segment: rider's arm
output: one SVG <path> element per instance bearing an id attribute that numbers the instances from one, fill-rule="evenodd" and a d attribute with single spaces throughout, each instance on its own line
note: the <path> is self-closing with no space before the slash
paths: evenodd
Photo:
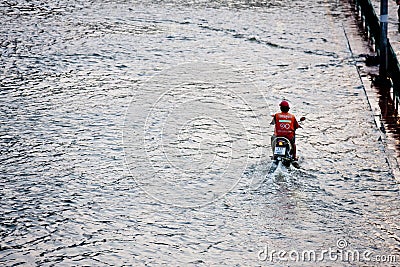
<path id="1" fill-rule="evenodd" d="M 299 128 L 302 128 L 300 124 L 298 122 L 296 118 L 294 120 L 294 126 L 295 130 Z"/>
<path id="2" fill-rule="evenodd" d="M 275 115 L 273 115 L 273 118 L 271 122 L 270 121 L 270 125 L 275 125 L 275 121 L 276 123 L 275 119 Z"/>

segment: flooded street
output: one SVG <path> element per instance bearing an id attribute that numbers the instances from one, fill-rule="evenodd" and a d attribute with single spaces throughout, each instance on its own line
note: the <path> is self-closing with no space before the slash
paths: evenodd
<path id="1" fill-rule="evenodd" d="M 400 260 L 400 205 L 399 186 L 379 131 L 376 126 L 356 66 L 365 59 L 352 52 L 351 47 L 364 47 L 347 1 L 283 1 L 235 0 L 213 1 L 107 1 L 38 1 L 10 0 L 0 4 L 0 120 L 1 124 L 0 137 L 0 266 L 368 266 L 396 266 Z M 273 132 L 270 114 L 277 112 L 282 98 L 290 101 L 292 114 L 308 117 L 296 137 L 301 168 L 278 175 L 270 174 L 271 160 L 270 136 Z"/>

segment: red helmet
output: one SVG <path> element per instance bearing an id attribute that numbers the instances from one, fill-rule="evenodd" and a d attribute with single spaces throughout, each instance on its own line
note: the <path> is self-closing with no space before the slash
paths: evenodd
<path id="1" fill-rule="evenodd" d="M 283 100 L 280 104 L 281 107 L 286 107 L 290 108 L 289 103 L 287 101 Z"/>

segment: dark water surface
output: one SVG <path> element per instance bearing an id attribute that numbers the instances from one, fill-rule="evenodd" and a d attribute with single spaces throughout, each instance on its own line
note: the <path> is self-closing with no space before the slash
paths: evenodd
<path id="1" fill-rule="evenodd" d="M 377 260 L 376 256 L 395 255 L 400 262 L 400 209 L 399 188 L 391 169 L 357 72 L 355 61 L 349 49 L 345 31 L 355 45 L 361 41 L 346 1 L 97 1 L 33 1 L 11 0 L 0 3 L 0 104 L 0 235 L 0 264 L 6 266 L 159 266 L 378 266 L 378 262 L 344 261 L 335 257 L 318 262 L 262 260 L 264 249 L 300 252 L 313 250 L 321 254 L 322 250 L 370 252 L 370 259 Z M 297 137 L 302 169 L 279 176 L 270 175 L 269 114 L 277 111 L 277 105 L 283 97 L 289 100 L 296 115 L 307 115 L 307 120 Z"/>

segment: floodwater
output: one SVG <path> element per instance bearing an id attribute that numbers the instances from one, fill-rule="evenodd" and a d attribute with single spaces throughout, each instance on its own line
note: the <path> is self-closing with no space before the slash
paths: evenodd
<path id="1" fill-rule="evenodd" d="M 364 59 L 352 54 L 348 44 L 358 46 L 362 41 L 346 1 L 247 1 L 241 0 L 207 1 L 34 1 L 10 0 L 1 3 L 0 120 L 0 207 L 0 265 L 7 266 L 360 266 L 395 266 L 400 260 L 400 208 L 399 187 L 379 131 L 376 127 L 355 64 Z M 289 99 L 294 115 L 307 117 L 297 136 L 301 169 L 270 174 L 270 113 L 277 112 L 279 100 Z M 312 251 L 316 258 L 305 258 L 300 255 Z"/>

